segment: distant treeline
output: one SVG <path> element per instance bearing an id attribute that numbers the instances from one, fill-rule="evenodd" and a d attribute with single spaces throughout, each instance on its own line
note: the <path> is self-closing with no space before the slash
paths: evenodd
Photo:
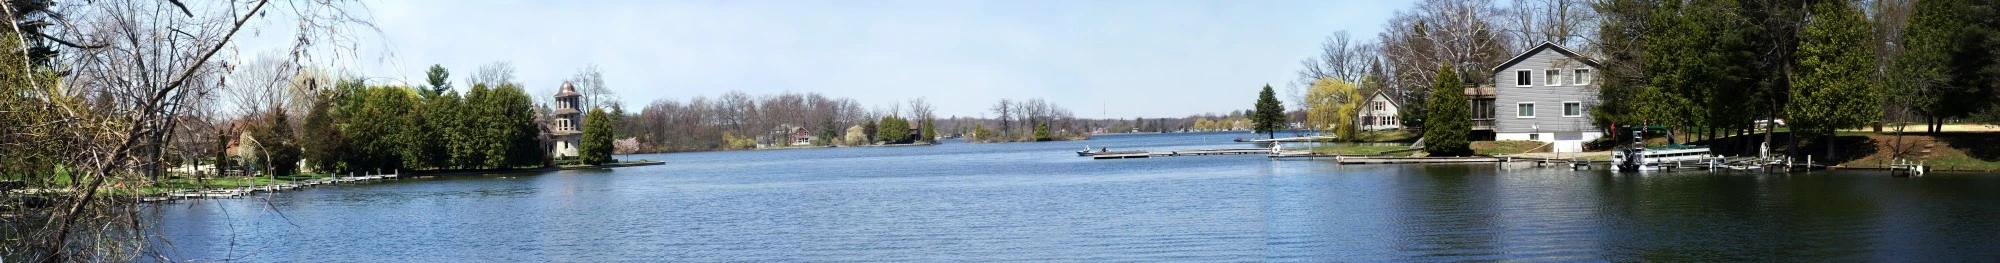
<path id="1" fill-rule="evenodd" d="M 659 99 L 642 108 L 635 114 L 624 114 L 622 109 L 614 106 L 613 113 L 623 119 L 618 127 L 620 138 L 636 137 L 641 144 L 642 151 L 659 152 L 695 151 L 743 148 L 755 145 L 732 144 L 730 138 L 742 138 L 754 140 L 771 140 L 770 136 L 788 133 L 780 127 L 802 127 L 813 135 L 815 142 L 823 145 L 832 144 L 850 127 L 863 124 L 894 112 L 870 111 L 853 99 L 829 97 L 818 93 L 786 93 L 757 97 L 738 91 L 732 91 L 715 98 L 699 96 L 687 100 Z"/>

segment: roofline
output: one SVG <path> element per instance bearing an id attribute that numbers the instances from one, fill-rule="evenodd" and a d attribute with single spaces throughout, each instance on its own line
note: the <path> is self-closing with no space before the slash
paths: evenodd
<path id="1" fill-rule="evenodd" d="M 1489 74 L 1498 74 L 1501 70 L 1524 61 L 1526 58 L 1544 49 L 1548 49 L 1556 51 L 1561 54 L 1578 59 L 1582 62 L 1594 68 L 1603 68 L 1598 62 L 1591 58 L 1574 52 L 1548 41 L 1543 41 L 1542 43 L 1511 58 L 1505 62 L 1492 68 Z"/>
<path id="2" fill-rule="evenodd" d="M 1370 96 L 1370 100 L 1372 97 L 1381 96 L 1385 98 L 1385 101 L 1387 101 L 1393 106 L 1399 108 L 1402 106 L 1397 101 L 1397 100 L 1387 97 L 1387 92 L 1386 94 L 1387 89 L 1379 89 Z"/>

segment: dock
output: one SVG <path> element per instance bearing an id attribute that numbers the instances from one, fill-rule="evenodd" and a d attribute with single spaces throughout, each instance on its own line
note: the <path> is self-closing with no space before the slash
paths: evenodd
<path id="1" fill-rule="evenodd" d="M 1239 138 L 1234 141 L 1239 142 L 1269 143 L 1273 142 L 1304 142 L 1327 141 L 1331 141 L 1337 139 L 1335 136 L 1303 136 L 1301 137 L 1272 138 L 1270 139 L 1245 139 Z"/>
<path id="2" fill-rule="evenodd" d="M 1405 164 L 1428 163 L 1492 163 L 1501 162 L 1506 158 L 1490 157 L 1378 157 L 1352 156 L 1350 157 L 1337 157 L 1336 162 L 1340 164 Z"/>
<path id="3" fill-rule="evenodd" d="M 144 202 L 166 202 L 184 199 L 206 199 L 239 198 L 259 193 L 268 193 L 314 187 L 316 186 L 346 183 L 356 183 L 392 179 L 400 176 L 400 172 L 390 174 L 337 176 L 326 178 L 322 178 L 278 184 L 250 186 L 218 189 L 196 190 L 185 190 L 173 191 L 154 196 L 147 196 L 140 199 Z"/>
<path id="4" fill-rule="evenodd" d="M 1188 156 L 1227 155 L 1256 154 L 1269 154 L 1272 150 L 1261 148 L 1236 148 L 1234 149 L 1212 149 L 1190 150 L 1154 151 L 1127 151 L 1098 153 L 1091 156 L 1094 159 L 1120 159 L 1143 158 L 1159 157 Z"/>

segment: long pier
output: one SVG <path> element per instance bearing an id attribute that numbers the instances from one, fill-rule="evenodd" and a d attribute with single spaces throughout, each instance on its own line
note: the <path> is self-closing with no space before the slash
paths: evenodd
<path id="1" fill-rule="evenodd" d="M 293 190 L 318 186 L 345 183 L 354 183 L 383 180 L 400 177 L 400 172 L 388 174 L 338 176 L 277 184 L 238 187 L 219 189 L 171 191 L 160 195 L 141 198 L 141 201 L 150 202 L 157 202 L 184 199 L 202 199 L 237 198 L 261 192 L 273 192 Z"/>
<path id="2" fill-rule="evenodd" d="M 1094 159 L 1120 159 L 1141 158 L 1160 157 L 1183 156 L 1227 155 L 1254 154 L 1269 154 L 1272 150 L 1261 148 L 1238 148 L 1234 149 L 1213 149 L 1191 150 L 1153 151 L 1135 151 L 1107 152 L 1095 154 L 1090 156 Z"/>

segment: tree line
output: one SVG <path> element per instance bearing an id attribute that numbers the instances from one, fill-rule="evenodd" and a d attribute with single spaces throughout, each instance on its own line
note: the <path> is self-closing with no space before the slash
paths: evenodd
<path id="1" fill-rule="evenodd" d="M 1925 131 L 1936 131 L 1949 120 L 1999 121 L 2000 71 L 2000 16 L 1992 2 L 1961 0 L 1921 1 L 1894 0 L 1862 1 L 1603 0 L 1475 1 L 1424 0 L 1391 16 L 1374 40 L 1358 40 L 1344 32 L 1335 32 L 1323 42 L 1320 54 L 1303 60 L 1291 93 L 1292 103 L 1309 112 L 1332 105 L 1314 104 L 1327 97 L 1306 98 L 1326 80 L 1359 84 L 1360 95 L 1383 91 L 1399 104 L 1404 127 L 1426 129 L 1430 122 L 1463 118 L 1429 119 L 1433 90 L 1492 84 L 1489 68 L 1544 41 L 1567 47 L 1600 61 L 1598 103 L 1589 106 L 1594 123 L 1602 127 L 1613 123 L 1672 125 L 1682 136 L 1711 138 L 1740 135 L 1774 127 L 1752 127 L 1756 120 L 1785 119 L 1798 137 L 1830 139 L 1834 130 L 1881 124 L 1924 123 Z M 1455 69 L 1459 83 L 1436 83 L 1443 64 Z"/>
<path id="2" fill-rule="evenodd" d="M 315 95 L 297 135 L 273 133 L 278 138 L 256 138 L 260 140 L 279 140 L 292 135 L 309 168 L 322 172 L 388 172 L 394 170 L 432 169 L 485 169 L 541 166 L 549 162 L 546 153 L 550 139 L 542 123 L 546 116 L 538 114 L 526 92 L 515 83 L 501 83 L 492 87 L 485 83 L 475 83 L 463 97 L 440 79 L 429 86 L 368 86 L 358 79 L 347 79 Z M 288 128 L 275 124 L 254 128 L 261 130 L 279 130 Z"/>

